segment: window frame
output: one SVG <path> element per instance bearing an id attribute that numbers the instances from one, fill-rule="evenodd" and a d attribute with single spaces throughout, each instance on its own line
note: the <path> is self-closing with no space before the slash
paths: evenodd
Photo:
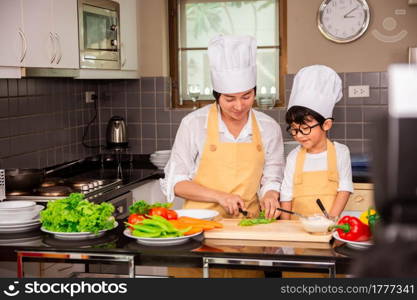
<path id="1" fill-rule="evenodd" d="M 195 107 L 202 107 L 213 102 L 206 100 L 197 100 L 195 104 L 190 100 L 184 100 L 180 104 L 180 87 L 179 42 L 179 12 L 178 12 L 180 0 L 168 0 L 168 9 L 169 41 L 169 59 L 171 83 L 171 108 L 185 108 L 189 109 Z M 287 73 L 287 0 L 278 0 L 279 14 L 279 43 L 278 47 L 279 57 L 279 76 L 278 80 L 279 84 L 279 101 L 276 102 L 274 107 L 284 107 L 285 103 L 285 76 Z M 256 100 L 253 107 L 257 107 Z"/>

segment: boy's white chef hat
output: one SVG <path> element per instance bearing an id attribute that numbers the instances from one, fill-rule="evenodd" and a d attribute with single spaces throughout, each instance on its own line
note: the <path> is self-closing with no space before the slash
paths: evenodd
<path id="1" fill-rule="evenodd" d="M 342 81 L 336 72 L 332 69 L 323 65 L 313 65 L 301 69 L 295 76 L 290 98 L 288 105 L 288 109 L 294 106 L 301 106 L 306 107 L 320 114 L 325 118 L 331 118 L 334 106 L 342 97 Z"/>
<path id="2" fill-rule="evenodd" d="M 220 35 L 222 36 L 217 36 L 210 40 L 208 47 L 208 55 L 211 71 L 211 77 L 213 88 L 216 91 L 220 93 L 236 93 L 246 91 L 256 86 L 256 39 L 250 36 L 234 36 Z"/>

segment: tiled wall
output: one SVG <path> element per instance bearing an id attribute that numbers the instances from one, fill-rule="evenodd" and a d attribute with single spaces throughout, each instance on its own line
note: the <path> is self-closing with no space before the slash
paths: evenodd
<path id="1" fill-rule="evenodd" d="M 159 77 L 147 77 L 139 80 L 126 80 L 103 82 L 100 86 L 100 114 L 101 142 L 105 143 L 105 135 L 106 123 L 112 115 L 120 115 L 127 119 L 130 148 L 130 152 L 141 153 L 150 153 L 156 150 L 170 149 L 182 118 L 192 110 L 169 109 L 170 89 L 170 83 L 169 78 Z M 369 151 L 371 121 L 374 117 L 387 112 L 387 80 L 385 72 L 379 73 L 344 73 L 338 74 L 342 77 L 344 95 L 342 100 L 336 105 L 334 113 L 335 123 L 330 132 L 330 137 L 334 140 L 348 145 L 352 153 L 365 153 Z M 285 132 L 286 127 L 285 120 L 285 107 L 264 111 L 280 124 L 283 132 L 284 140 L 289 141 L 293 139 Z M 363 85 L 370 85 L 370 98 L 348 98 L 347 91 L 349 85 Z M 286 80 L 286 98 L 288 99 L 290 94 L 294 75 L 287 75 Z"/>
<path id="2" fill-rule="evenodd" d="M 85 157 L 99 150 L 89 149 L 82 146 L 81 142 L 84 128 L 94 115 L 94 104 L 85 104 L 83 96 L 84 91 L 98 91 L 98 81 L 75 80 L 66 78 L 36 78 L 32 79 L 0 79 L 0 168 L 42 168 Z M 98 123 L 96 122 L 92 127 L 87 136 L 86 142 L 89 146 L 98 143 Z"/>
<path id="3" fill-rule="evenodd" d="M 192 110 L 170 109 L 170 79 L 165 77 L 148 77 L 137 80 L 76 80 L 64 78 L 40 79 L 0 79 L 0 168 L 42 168 L 81 158 L 98 153 L 99 149 L 87 149 L 80 143 L 86 126 L 94 115 L 94 104 L 85 104 L 84 91 L 98 91 L 98 119 L 89 130 L 86 141 L 88 145 L 105 145 L 107 121 L 114 115 L 119 115 L 126 119 L 129 139 L 129 151 L 133 153 L 150 153 L 156 150 L 170 149 L 182 118 Z M 352 153 L 368 153 L 371 137 L 371 122 L 374 117 L 387 113 L 387 73 L 339 73 L 344 82 L 344 97 L 336 106 L 334 111 L 335 123 L 329 134 L 332 139 L 348 145 Z M 347 93 L 348 85 L 370 85 L 370 98 L 348 98 Z M 284 134 L 284 141 L 293 139 L 285 132 L 285 108 L 264 111 L 280 124 Z M 286 96 L 288 100 L 294 75 L 287 75 Z"/>

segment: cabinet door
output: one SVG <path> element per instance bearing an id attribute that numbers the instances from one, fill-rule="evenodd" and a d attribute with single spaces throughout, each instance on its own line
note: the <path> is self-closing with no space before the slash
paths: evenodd
<path id="1" fill-rule="evenodd" d="M 346 205 L 345 210 L 363 211 L 368 209 L 370 207 L 374 207 L 374 199 L 373 186 L 369 184 L 355 184 L 354 188 L 354 192 L 350 197 Z"/>
<path id="2" fill-rule="evenodd" d="M 137 26 L 137 9 L 136 0 L 116 0 L 120 5 L 120 28 L 121 62 L 121 70 L 138 70 L 138 55 L 137 34 L 138 30 Z"/>
<path id="3" fill-rule="evenodd" d="M 55 68 L 68 68 L 79 69 L 79 58 L 78 35 L 77 0 L 52 0 L 52 6 L 53 32 L 55 39 L 57 50 L 57 55 L 53 64 Z"/>
<path id="4" fill-rule="evenodd" d="M 52 29 L 52 22 L 51 18 L 52 14 L 52 4 L 51 0 L 39 0 L 35 1 L 31 0 L 22 0 L 22 6 L 23 30 L 27 40 L 27 54 L 25 59 L 23 62 L 23 66 L 28 67 L 52 67 L 56 57 L 56 44 Z"/>
<path id="5" fill-rule="evenodd" d="M 24 37 L 21 31 L 21 4 L 20 0 L 0 0 L 0 39 L 2 46 L 0 49 L 0 66 L 20 66 L 24 55 Z"/>

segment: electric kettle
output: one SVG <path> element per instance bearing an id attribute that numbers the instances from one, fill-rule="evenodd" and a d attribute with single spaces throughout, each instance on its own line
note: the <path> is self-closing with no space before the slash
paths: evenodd
<path id="1" fill-rule="evenodd" d="M 107 127 L 107 132 L 106 136 L 107 140 L 107 147 L 110 148 L 127 148 L 128 144 L 127 134 L 125 121 L 122 117 L 118 116 L 113 116 L 109 121 Z"/>

